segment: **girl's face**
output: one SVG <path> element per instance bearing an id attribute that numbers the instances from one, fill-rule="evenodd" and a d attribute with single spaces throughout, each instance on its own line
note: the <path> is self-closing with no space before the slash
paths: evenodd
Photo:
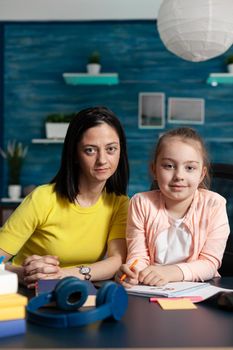
<path id="1" fill-rule="evenodd" d="M 195 141 L 185 142 L 181 139 L 177 137 L 171 137 L 163 142 L 162 146 L 155 165 L 153 167 L 153 172 L 159 187 L 165 198 L 165 203 L 174 203 L 192 200 L 194 193 L 203 179 L 206 173 L 206 167 L 203 166 L 203 159 L 199 143 Z"/>
<path id="2" fill-rule="evenodd" d="M 90 184 L 95 183 L 99 184 L 101 183 L 105 184 L 108 178 L 112 176 L 116 170 L 119 162 L 120 154 L 120 143 L 118 135 L 114 128 L 105 123 L 104 123 L 94 127 L 90 128 L 84 133 L 82 138 L 78 145 L 77 150 L 78 160 L 81 171 L 80 172 L 80 181 L 84 181 Z"/>

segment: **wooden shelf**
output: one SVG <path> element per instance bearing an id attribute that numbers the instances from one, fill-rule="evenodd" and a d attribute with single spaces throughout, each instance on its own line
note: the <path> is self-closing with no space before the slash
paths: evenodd
<path id="1" fill-rule="evenodd" d="M 233 84 L 233 74 L 231 73 L 211 73 L 208 78 L 207 80 L 207 84 L 209 84 L 215 87 L 216 86 L 219 84 Z"/>
<path id="2" fill-rule="evenodd" d="M 119 83 L 119 80 L 118 73 L 103 73 L 95 75 L 93 75 L 86 73 L 63 73 L 63 77 L 66 83 L 66 84 L 75 85 L 115 85 Z"/>
<path id="3" fill-rule="evenodd" d="M 62 144 L 64 141 L 64 139 L 48 139 L 44 138 L 46 139 L 32 139 L 31 142 L 35 144 Z"/>
<path id="4" fill-rule="evenodd" d="M 64 141 L 64 139 L 48 139 L 44 138 L 46 139 L 32 139 L 31 142 L 35 144 L 62 144 Z M 214 142 L 229 143 L 233 143 L 233 137 L 231 138 L 227 138 L 221 137 L 223 138 L 215 137 L 210 137 L 205 139 L 207 140 L 205 141 L 210 142 Z M 132 139 L 128 139 L 128 143 L 133 142 L 135 142 L 136 141 Z"/>
<path id="5" fill-rule="evenodd" d="M 22 202 L 23 198 L 20 198 L 14 199 L 7 197 L 3 197 L 5 198 L 0 198 L 0 202 L 3 203 L 18 203 Z"/>

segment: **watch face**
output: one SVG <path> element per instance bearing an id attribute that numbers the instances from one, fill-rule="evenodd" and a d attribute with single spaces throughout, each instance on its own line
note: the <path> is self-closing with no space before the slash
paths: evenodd
<path id="1" fill-rule="evenodd" d="M 80 268 L 80 273 L 83 274 L 89 274 L 91 270 L 89 267 L 86 267 L 84 266 Z"/>

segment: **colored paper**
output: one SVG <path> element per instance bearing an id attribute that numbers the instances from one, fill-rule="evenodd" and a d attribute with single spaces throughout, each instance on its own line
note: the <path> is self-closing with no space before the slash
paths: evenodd
<path id="1" fill-rule="evenodd" d="M 190 309 L 197 309 L 197 307 L 188 299 L 182 298 L 184 299 L 176 299 L 178 300 L 166 298 L 160 298 L 162 299 L 158 299 L 157 301 L 162 308 L 162 309 L 167 310 L 171 310 Z"/>
<path id="2" fill-rule="evenodd" d="M 17 306 L 13 307 L 10 307 L 0 308 L 0 321 L 10 320 L 17 319 L 21 319 L 25 318 L 25 307 L 23 306 Z"/>
<path id="3" fill-rule="evenodd" d="M 24 319 L 16 319 L 18 320 L 2 321 L 0 323 L 0 338 L 10 336 L 27 333 L 26 332 L 26 320 Z"/>
<path id="4" fill-rule="evenodd" d="M 195 303 L 203 301 L 203 298 L 200 296 L 189 296 L 185 297 L 185 296 L 183 297 L 177 297 L 169 298 L 169 300 L 173 300 L 184 299 L 182 298 L 188 299 L 192 302 Z M 160 300 L 161 298 L 156 297 L 152 297 L 148 300 L 150 300 L 150 302 L 157 302 L 159 298 Z"/>
<path id="5" fill-rule="evenodd" d="M 19 294 L 8 294 L 4 295 L 0 295 L 0 310 L 3 308 L 17 306 L 23 306 L 27 305 L 27 299 L 26 297 Z"/>

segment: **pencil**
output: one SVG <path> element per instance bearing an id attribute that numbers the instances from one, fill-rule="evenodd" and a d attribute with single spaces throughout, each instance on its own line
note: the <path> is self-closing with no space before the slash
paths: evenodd
<path id="1" fill-rule="evenodd" d="M 132 264 L 131 264 L 129 268 L 130 268 L 131 271 L 136 264 L 137 264 L 138 260 L 139 259 L 135 259 Z M 127 276 L 126 274 L 123 274 L 120 279 L 120 281 L 124 281 Z"/>

